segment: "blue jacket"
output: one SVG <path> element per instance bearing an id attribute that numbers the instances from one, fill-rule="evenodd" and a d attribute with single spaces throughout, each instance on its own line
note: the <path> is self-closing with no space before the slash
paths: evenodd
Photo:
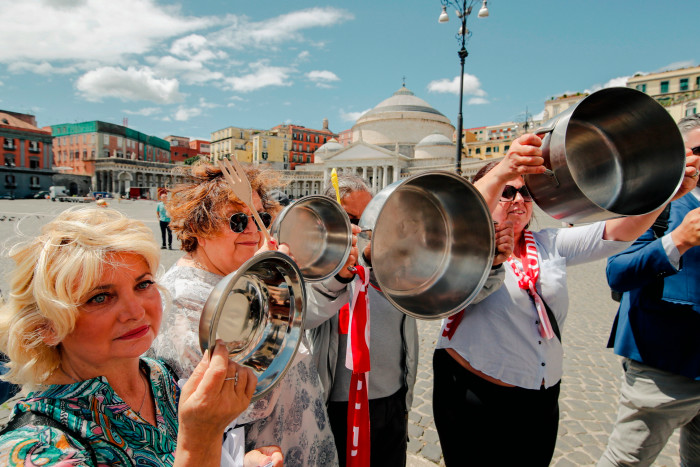
<path id="1" fill-rule="evenodd" d="M 608 345 L 614 348 L 616 354 L 633 359 L 656 368 L 700 380 L 700 247 L 694 247 L 682 254 L 678 271 L 671 265 L 660 238 L 656 239 L 650 228 L 628 249 L 610 258 L 607 265 L 607 276 L 610 287 L 623 294 Z M 700 207 L 700 203 L 691 193 L 672 203 L 667 234 L 679 226 L 688 212 Z"/>

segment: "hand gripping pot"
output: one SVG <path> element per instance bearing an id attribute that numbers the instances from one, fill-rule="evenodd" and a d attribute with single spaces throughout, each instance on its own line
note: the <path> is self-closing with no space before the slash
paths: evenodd
<path id="1" fill-rule="evenodd" d="M 288 256 L 276 251 L 269 251 L 254 256 L 233 273 L 226 276 L 214 287 L 205 304 L 199 323 L 199 342 L 203 352 L 215 345 L 217 339 L 222 339 L 228 348 L 229 357 L 241 365 L 252 369 L 258 379 L 253 401 L 260 399 L 278 383 L 292 363 L 298 347 L 303 329 L 305 310 L 305 292 L 303 279 L 297 266 Z"/>
<path id="2" fill-rule="evenodd" d="M 320 281 L 332 276 L 339 272 L 349 256 L 352 246 L 352 232 L 349 218 L 341 206 L 335 201 L 320 195 L 313 195 L 302 198 L 284 209 L 275 219 L 270 228 L 271 235 L 280 243 L 286 243 L 305 280 L 310 281 Z"/>
<path id="3" fill-rule="evenodd" d="M 596 91 L 551 120 L 534 132 L 538 134 L 546 133 L 541 147 L 548 173 L 525 176 L 525 183 L 535 202 L 548 214 L 557 219 L 570 223 L 591 222 L 625 216 L 646 214 L 657 209 L 670 200 L 682 182 L 685 164 L 684 144 L 676 123 L 666 110 L 652 98 L 641 92 L 629 88 L 615 87 Z"/>
<path id="4" fill-rule="evenodd" d="M 478 191 L 465 179 L 450 172 L 433 171 L 422 173 L 394 183 L 381 190 L 365 208 L 359 224 L 363 231 L 358 237 L 358 247 L 361 253 L 371 241 L 371 263 L 376 281 L 387 299 L 402 312 L 416 318 L 429 320 L 447 317 L 461 310 L 471 302 L 481 289 L 486 280 L 492 265 L 495 243 L 493 222 L 486 203 Z"/>

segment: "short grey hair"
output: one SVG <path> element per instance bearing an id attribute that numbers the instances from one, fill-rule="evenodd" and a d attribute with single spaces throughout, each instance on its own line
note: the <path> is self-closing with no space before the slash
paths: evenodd
<path id="1" fill-rule="evenodd" d="M 689 116 L 685 117 L 678 122 L 678 126 L 684 138 L 689 133 L 697 128 L 700 128 L 700 114 L 694 114 Z"/>
<path id="2" fill-rule="evenodd" d="M 361 191 L 365 191 L 371 193 L 368 183 L 363 178 L 356 175 L 342 173 L 338 173 L 338 177 L 339 195 L 341 200 L 346 196 L 354 192 Z M 336 200 L 335 189 L 329 180 L 329 184 L 324 191 L 322 195 Z"/>

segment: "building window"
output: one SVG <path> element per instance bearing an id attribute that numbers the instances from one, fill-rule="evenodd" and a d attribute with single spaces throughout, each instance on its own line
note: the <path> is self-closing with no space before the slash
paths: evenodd
<path id="1" fill-rule="evenodd" d="M 306 152 L 310 152 L 310 147 L 308 143 L 306 146 Z"/>
<path id="2" fill-rule="evenodd" d="M 16 180 L 14 175 L 7 175 L 6 174 L 5 179 L 6 188 L 15 187 L 16 187 Z"/>
<path id="3" fill-rule="evenodd" d="M 646 92 L 646 84 L 640 84 L 636 86 L 637 91 Z"/>
<path id="4" fill-rule="evenodd" d="M 15 167 L 15 156 L 11 154 L 5 154 L 4 159 L 4 165 L 8 167 Z"/>
<path id="5" fill-rule="evenodd" d="M 669 91 L 669 81 L 661 81 L 660 86 L 660 92 L 663 93 L 668 93 Z"/>
<path id="6" fill-rule="evenodd" d="M 508 151 L 510 147 L 510 145 L 505 145 L 504 148 L 504 153 Z"/>
<path id="7" fill-rule="evenodd" d="M 319 138 L 317 134 L 315 137 L 315 143 L 318 143 L 319 142 Z"/>
<path id="8" fill-rule="evenodd" d="M 106 158 L 109 158 L 110 157 L 110 153 L 109 149 L 105 149 L 103 152 L 103 156 Z"/>
<path id="9" fill-rule="evenodd" d="M 83 152 L 83 159 L 86 160 L 87 160 L 87 152 L 85 149 Z"/>
<path id="10" fill-rule="evenodd" d="M 689 82 L 688 78 L 681 78 L 680 81 L 680 91 L 685 91 L 689 90 Z"/>
<path id="11" fill-rule="evenodd" d="M 491 147 L 486 147 L 485 153 L 488 154 L 492 153 L 491 152 Z"/>
<path id="12" fill-rule="evenodd" d="M 93 148 L 91 151 L 91 158 L 94 159 L 95 157 L 95 151 Z"/>
<path id="13" fill-rule="evenodd" d="M 693 115 L 697 113 L 697 109 L 694 105 L 693 107 L 688 107 L 685 112 L 685 116 L 687 117 Z"/>
<path id="14" fill-rule="evenodd" d="M 123 138 L 121 137 L 117 137 L 117 147 L 122 148 L 123 146 Z"/>
<path id="15" fill-rule="evenodd" d="M 29 152 L 37 153 L 40 152 L 39 143 L 38 141 L 29 141 L 29 149 L 28 147 Z"/>
<path id="16" fill-rule="evenodd" d="M 104 134 L 103 139 L 103 144 L 108 145 L 110 144 L 110 136 L 108 134 Z"/>
<path id="17" fill-rule="evenodd" d="M 38 157 L 30 157 L 29 161 L 30 163 L 30 168 L 33 169 L 39 169 L 40 167 L 40 162 Z"/>
<path id="18" fill-rule="evenodd" d="M 37 176 L 31 176 L 30 179 L 30 188 L 40 188 L 39 177 Z"/>
<path id="19" fill-rule="evenodd" d="M 266 149 L 268 147 L 267 140 L 263 139 L 263 149 Z"/>
<path id="20" fill-rule="evenodd" d="M 481 154 L 481 148 L 476 148 L 475 150 L 475 154 Z"/>
<path id="21" fill-rule="evenodd" d="M 310 163 L 311 161 L 311 156 L 309 155 L 307 155 L 307 161 L 305 162 Z"/>
<path id="22" fill-rule="evenodd" d="M 16 149 L 15 140 L 11 138 L 5 138 L 4 141 L 3 148 L 8 150 L 12 150 Z"/>

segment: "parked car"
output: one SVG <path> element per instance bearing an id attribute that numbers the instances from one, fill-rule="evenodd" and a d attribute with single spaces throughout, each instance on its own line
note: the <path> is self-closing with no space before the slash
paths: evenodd
<path id="1" fill-rule="evenodd" d="M 46 199 L 49 195 L 49 191 L 40 191 L 31 196 L 35 199 Z"/>
<path id="2" fill-rule="evenodd" d="M 4 194 L 0 195 L 0 199 L 9 200 L 13 200 L 15 199 L 14 195 L 10 193 L 11 194 Z"/>

